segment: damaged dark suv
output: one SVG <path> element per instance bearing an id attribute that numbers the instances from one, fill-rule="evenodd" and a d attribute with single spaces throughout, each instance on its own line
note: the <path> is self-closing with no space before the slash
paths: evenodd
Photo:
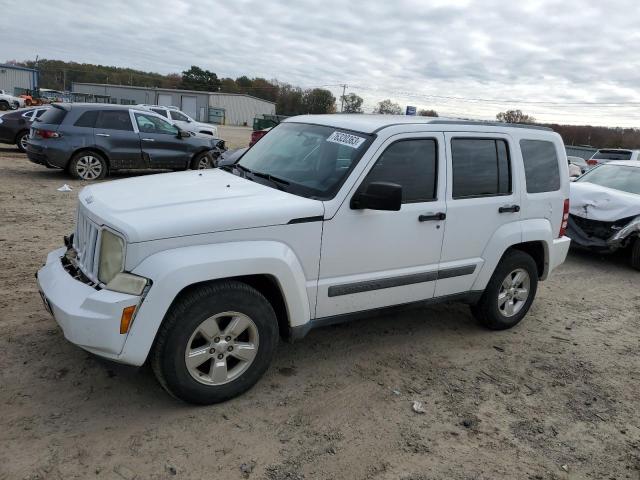
<path id="1" fill-rule="evenodd" d="M 640 270 L 640 161 L 612 161 L 592 169 L 571 184 L 570 205 L 567 234 L 572 240 L 573 245 L 601 252 L 608 253 L 627 248 L 631 250 L 631 264 L 635 269 Z"/>

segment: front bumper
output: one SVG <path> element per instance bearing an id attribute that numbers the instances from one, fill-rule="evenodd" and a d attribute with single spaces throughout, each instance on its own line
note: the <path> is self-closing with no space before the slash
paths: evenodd
<path id="1" fill-rule="evenodd" d="M 64 268 L 61 260 L 67 249 L 61 248 L 48 254 L 45 266 L 38 271 L 36 276 L 39 289 L 46 306 L 63 331 L 65 338 L 72 343 L 99 356 L 118 361 L 118 356 L 122 351 L 128 334 L 120 334 L 120 325 L 123 309 L 130 306 L 140 306 L 141 297 L 103 289 L 99 290 L 73 278 Z"/>

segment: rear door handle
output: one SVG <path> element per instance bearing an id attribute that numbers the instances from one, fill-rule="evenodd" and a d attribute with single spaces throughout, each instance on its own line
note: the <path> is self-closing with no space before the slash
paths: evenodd
<path id="1" fill-rule="evenodd" d="M 154 142 L 155 140 L 151 138 L 142 138 L 142 141 L 149 142 Z"/>
<path id="2" fill-rule="evenodd" d="M 418 219 L 420 222 L 431 221 L 441 221 L 446 219 L 446 214 L 442 212 L 441 212 L 433 214 L 429 213 L 430 214 L 419 215 Z"/>
<path id="3" fill-rule="evenodd" d="M 499 208 L 499 213 L 512 213 L 519 212 L 520 210 L 520 206 L 518 205 L 511 205 L 509 206 L 503 206 Z"/>
<path id="4" fill-rule="evenodd" d="M 96 136 L 106 137 L 110 137 L 110 135 L 109 134 L 101 133 L 97 133 Z"/>

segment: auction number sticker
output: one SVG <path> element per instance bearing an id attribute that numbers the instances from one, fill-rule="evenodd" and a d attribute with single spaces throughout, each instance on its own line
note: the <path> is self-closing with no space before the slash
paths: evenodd
<path id="1" fill-rule="evenodd" d="M 336 143 L 338 144 L 347 146 L 355 149 L 359 148 L 362 143 L 365 142 L 365 138 L 337 131 L 334 131 L 327 139 L 328 142 Z"/>

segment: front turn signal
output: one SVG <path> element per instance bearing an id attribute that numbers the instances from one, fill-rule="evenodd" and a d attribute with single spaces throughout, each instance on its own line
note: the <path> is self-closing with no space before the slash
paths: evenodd
<path id="1" fill-rule="evenodd" d="M 127 334 L 132 323 L 134 313 L 135 313 L 136 306 L 130 306 L 124 308 L 122 312 L 120 327 L 120 334 Z"/>

